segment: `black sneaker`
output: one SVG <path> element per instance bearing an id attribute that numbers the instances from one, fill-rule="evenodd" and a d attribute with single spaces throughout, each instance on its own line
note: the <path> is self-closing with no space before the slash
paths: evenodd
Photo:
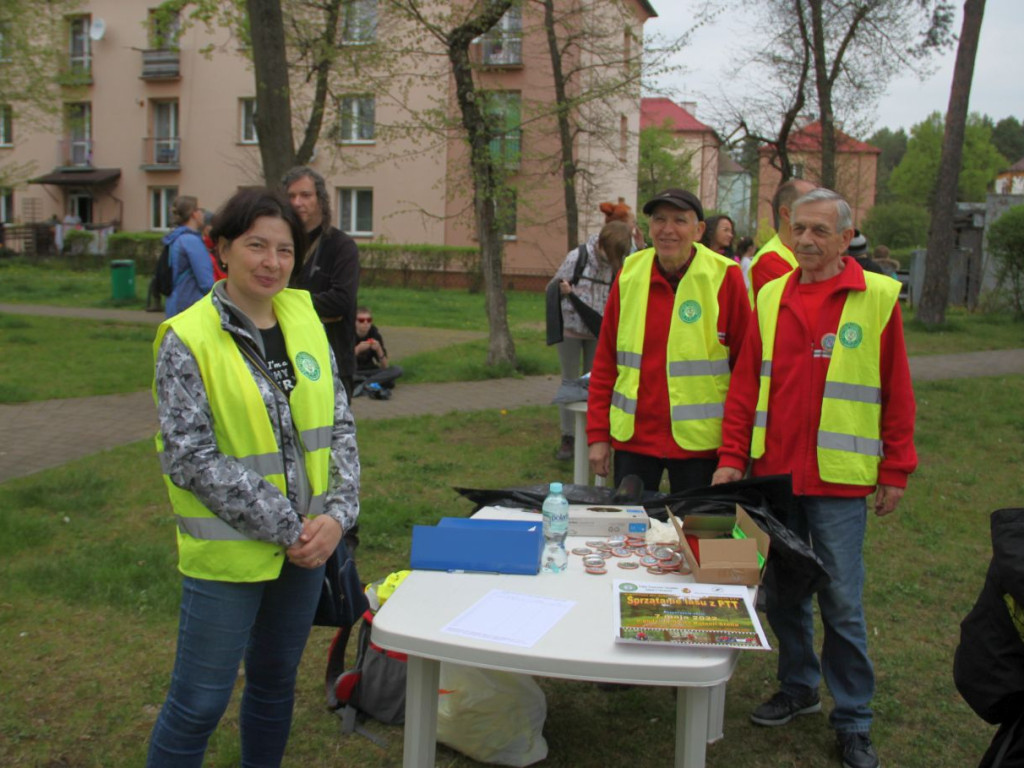
<path id="1" fill-rule="evenodd" d="M 768 700 L 757 707 L 750 715 L 750 719 L 753 723 L 764 726 L 780 726 L 788 723 L 798 715 L 813 714 L 821 711 L 821 705 L 820 698 L 816 691 L 811 691 L 805 699 L 797 699 L 783 692 L 779 691 Z"/>
<path id="2" fill-rule="evenodd" d="M 871 743 L 868 733 L 864 732 L 837 732 L 837 745 L 844 768 L 877 768 L 881 765 L 878 756 Z"/>

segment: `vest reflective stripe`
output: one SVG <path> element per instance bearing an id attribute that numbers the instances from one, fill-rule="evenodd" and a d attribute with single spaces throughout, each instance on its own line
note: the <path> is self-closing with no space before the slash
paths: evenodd
<path id="1" fill-rule="evenodd" d="M 219 518 L 198 518 L 177 516 L 178 530 L 194 538 L 213 541 L 249 541 L 246 536 Z"/>
<path id="2" fill-rule="evenodd" d="M 867 290 L 847 292 L 827 370 L 817 437 L 818 474 L 824 481 L 853 485 L 874 485 L 877 481 L 878 465 L 884 453 L 880 433 L 881 407 L 880 355 L 882 335 L 898 299 L 900 285 L 886 276 L 864 273 Z M 751 456 L 756 459 L 764 454 L 770 386 L 771 359 L 781 298 L 787 279 L 778 279 L 767 284 L 759 294 L 758 318 L 763 344 L 761 379 L 751 445 Z"/>
<path id="3" fill-rule="evenodd" d="M 156 353 L 166 331 L 171 327 L 196 358 L 209 401 L 218 451 L 238 461 L 248 471 L 258 475 L 287 495 L 284 460 L 260 390 L 233 337 L 221 327 L 220 315 L 209 296 L 161 325 L 153 348 Z M 274 307 L 295 373 L 296 385 L 289 395 L 289 410 L 304 451 L 298 487 L 292 490 L 302 512 L 312 516 L 323 512 L 328 483 L 331 439 L 334 414 L 334 389 L 328 344 L 307 292 L 286 290 L 274 298 Z M 214 580 L 246 582 L 276 579 L 284 561 L 284 548 L 278 544 L 250 539 L 217 517 L 193 494 L 174 485 L 167 473 L 166 458 L 162 453 L 162 436 L 157 434 L 157 446 L 165 472 L 165 483 L 178 520 L 179 569 L 186 575 Z"/>
<path id="4" fill-rule="evenodd" d="M 778 234 L 775 234 L 761 249 L 757 251 L 750 264 L 747 274 L 752 275 L 755 266 L 763 254 L 773 252 L 777 254 L 790 265 L 791 270 L 796 268 L 798 264 L 791 250 L 783 244 Z M 756 304 L 753 286 L 753 280 L 751 279 L 748 289 L 748 296 L 752 309 Z"/>
<path id="5" fill-rule="evenodd" d="M 695 255 L 676 291 L 668 337 L 666 370 L 673 438 L 678 445 L 687 450 L 713 450 L 721 445 L 721 420 L 730 374 L 727 349 L 722 343 L 724 336 L 718 332 L 718 294 L 728 269 L 737 265 L 697 243 Z M 634 434 L 649 293 L 655 254 L 654 249 L 647 249 L 628 256 L 619 277 L 620 307 L 616 359 L 618 371 L 611 400 L 610 421 L 611 435 L 616 441 L 627 442 Z"/>

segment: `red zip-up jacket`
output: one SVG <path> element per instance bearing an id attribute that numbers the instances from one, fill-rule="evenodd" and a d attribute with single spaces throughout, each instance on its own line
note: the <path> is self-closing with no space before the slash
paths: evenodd
<path id="1" fill-rule="evenodd" d="M 755 299 L 765 284 L 792 271 L 792 267 L 776 250 L 763 253 L 759 256 L 756 263 L 752 265 L 748 272 Z"/>
<path id="2" fill-rule="evenodd" d="M 715 458 L 715 451 L 687 451 L 677 444 L 672 434 L 667 378 L 667 342 L 676 293 L 653 260 L 633 438 L 623 443 L 611 438 L 609 421 L 612 392 L 617 376 L 616 345 L 620 312 L 632 309 L 621 307 L 618 276 L 611 288 L 590 376 L 587 417 L 588 444 L 609 441 L 614 448 L 656 457 L 674 459 Z M 728 268 L 718 293 L 719 312 L 718 331 L 724 335 L 723 344 L 729 348 L 730 367 L 734 366 L 740 345 L 745 337 L 751 313 L 742 271 L 736 266 Z"/>
<path id="3" fill-rule="evenodd" d="M 843 257 L 845 265 L 832 292 L 823 301 L 816 330 L 808 327 L 796 286 L 802 270 L 798 268 L 789 277 L 781 299 L 772 362 L 768 420 L 764 455 L 753 462 L 752 476 L 791 474 L 795 495 L 854 497 L 868 496 L 875 487 L 832 483 L 822 480 L 818 472 L 816 446 L 826 374 L 830 359 L 823 351 L 822 338 L 836 333 L 848 291 L 867 290 L 862 268 L 850 257 Z M 880 434 L 884 452 L 878 475 L 879 484 L 903 488 L 918 462 L 913 441 L 915 405 L 904 339 L 900 308 L 898 302 L 881 336 L 880 377 L 882 394 Z M 723 443 L 719 451 L 719 466 L 745 470 L 748 464 L 753 420 L 758 397 L 762 350 L 762 341 L 756 312 L 731 377 L 723 424 Z"/>

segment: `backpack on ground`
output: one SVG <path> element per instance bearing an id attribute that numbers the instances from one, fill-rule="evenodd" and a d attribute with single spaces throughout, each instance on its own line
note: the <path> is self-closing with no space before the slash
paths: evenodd
<path id="1" fill-rule="evenodd" d="M 371 642 L 373 618 L 378 607 L 409 572 L 403 570 L 367 587 L 367 593 L 371 607 L 363 614 L 357 637 L 356 660 L 351 668 L 345 669 L 345 650 L 353 627 L 344 627 L 338 630 L 329 649 L 325 678 L 327 705 L 340 718 L 342 733 L 359 733 L 380 746 L 386 746 L 386 740 L 361 726 L 369 718 L 385 724 L 395 725 L 404 723 L 407 668 L 407 655 L 386 650 Z"/>
<path id="2" fill-rule="evenodd" d="M 170 296 L 174 288 L 173 272 L 170 261 L 170 244 L 164 244 L 157 262 L 153 278 L 155 287 L 159 294 L 166 297 Z"/>

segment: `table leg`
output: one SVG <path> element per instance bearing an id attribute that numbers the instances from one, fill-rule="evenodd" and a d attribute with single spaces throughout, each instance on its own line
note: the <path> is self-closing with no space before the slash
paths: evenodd
<path id="1" fill-rule="evenodd" d="M 709 694 L 710 698 L 709 705 L 707 740 L 708 744 L 714 743 L 724 738 L 724 713 L 726 693 L 726 683 L 722 683 L 710 689 Z"/>
<path id="2" fill-rule="evenodd" d="M 404 737 L 403 768 L 431 768 L 435 765 L 439 676 L 440 665 L 438 661 L 411 656 L 408 657 Z"/>
<path id="3" fill-rule="evenodd" d="M 586 429 L 586 415 L 585 411 L 574 411 L 574 464 L 573 483 L 579 485 L 590 485 L 590 475 Z M 606 479 L 595 475 L 594 480 L 594 487 L 605 487 Z"/>
<path id="4" fill-rule="evenodd" d="M 706 748 L 708 733 L 708 715 L 710 699 L 709 689 L 701 687 L 678 687 L 677 695 L 675 768 L 705 768 Z"/>

